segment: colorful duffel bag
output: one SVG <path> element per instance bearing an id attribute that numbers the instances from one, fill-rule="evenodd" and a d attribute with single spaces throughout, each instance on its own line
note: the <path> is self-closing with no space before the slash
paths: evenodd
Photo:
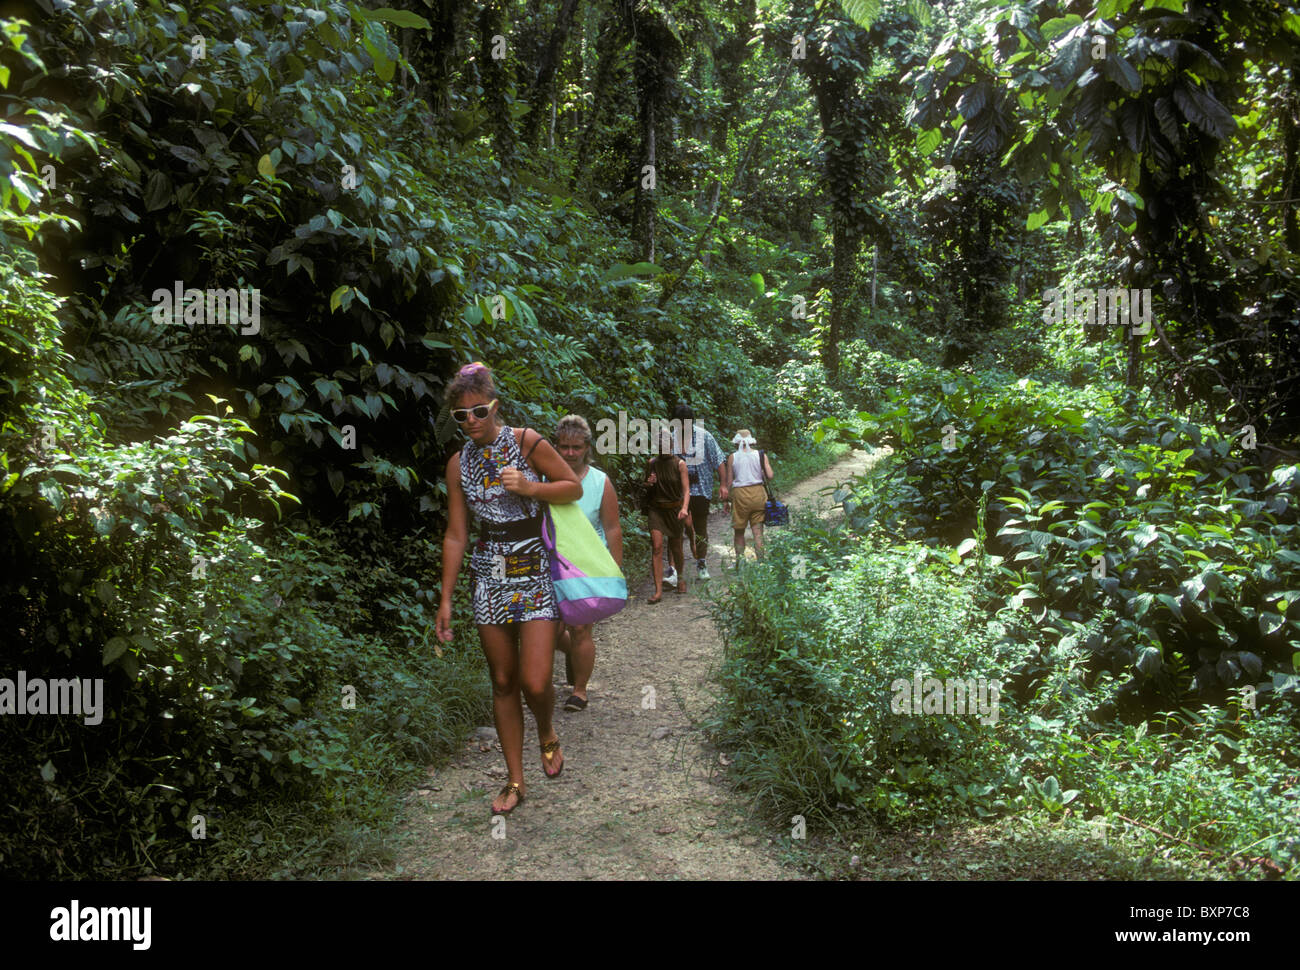
<path id="1" fill-rule="evenodd" d="M 561 619 L 567 624 L 577 626 L 595 622 L 615 614 L 625 606 L 628 595 L 626 580 L 607 547 L 577 503 L 553 504 L 543 502 L 542 540 L 549 554 L 551 575 Z"/>

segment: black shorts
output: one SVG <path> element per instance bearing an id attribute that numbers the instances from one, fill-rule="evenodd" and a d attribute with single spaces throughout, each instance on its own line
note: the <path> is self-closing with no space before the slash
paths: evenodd
<path id="1" fill-rule="evenodd" d="M 677 517 L 679 506 L 668 508 L 660 508 L 652 505 L 649 509 L 647 514 L 650 531 L 659 531 L 669 538 L 678 539 L 682 537 L 686 521 Z"/>

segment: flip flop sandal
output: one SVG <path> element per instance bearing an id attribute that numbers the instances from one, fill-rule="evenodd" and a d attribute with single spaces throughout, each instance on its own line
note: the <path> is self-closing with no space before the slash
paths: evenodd
<path id="1" fill-rule="evenodd" d="M 560 769 L 552 773 L 547 770 L 551 765 L 557 753 L 562 754 L 558 737 L 552 741 L 541 744 L 541 750 L 543 762 L 543 768 L 547 778 L 556 778 L 562 773 L 565 763 L 561 760 Z"/>
<path id="2" fill-rule="evenodd" d="M 647 599 L 647 604 L 656 604 L 661 602 L 663 594 L 661 593 Z"/>
<path id="3" fill-rule="evenodd" d="M 575 694 L 571 694 L 562 707 L 566 711 L 583 711 L 586 707 L 588 702 L 585 698 L 580 698 Z"/>
<path id="4" fill-rule="evenodd" d="M 506 797 L 512 792 L 517 795 L 516 803 L 508 809 L 499 810 L 489 807 L 493 815 L 507 815 L 520 805 L 525 801 L 525 796 L 519 783 L 508 783 L 501 791 L 498 795 L 498 799 Z"/>

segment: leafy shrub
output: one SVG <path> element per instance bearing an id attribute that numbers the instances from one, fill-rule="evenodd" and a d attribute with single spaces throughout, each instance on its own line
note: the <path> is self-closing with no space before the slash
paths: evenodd
<path id="1" fill-rule="evenodd" d="M 228 412 L 182 420 L 172 433 L 126 443 L 112 441 L 102 417 L 106 402 L 75 388 L 68 375 L 56 300 L 32 265 L 0 259 L 0 333 L 4 339 L 3 423 L 0 427 L 0 551 L 23 580 L 0 587 L 0 607 L 15 621 L 4 644 L 5 676 L 105 679 L 103 721 L 91 726 L 74 717 L 0 718 L 0 769 L 10 781 L 10 811 L 0 832 L 0 869 L 29 877 L 121 876 L 146 871 L 201 872 L 222 854 L 220 816 L 232 819 L 250 805 L 309 798 L 344 807 L 354 778 L 365 773 L 377 788 L 452 746 L 470 724 L 487 717 L 489 692 L 479 652 L 469 646 L 439 658 L 429 636 L 437 596 L 410 578 L 351 559 L 325 530 L 267 532 L 286 499 L 275 480 L 277 469 L 246 461 L 251 428 Z M 208 841 L 190 838 L 194 815 L 212 816 Z M 430 571 L 430 561 L 386 553 L 405 569 Z M 429 543 L 418 534 L 402 548 L 429 554 Z M 342 687 L 356 689 L 356 708 L 342 705 Z"/>
<path id="2" fill-rule="evenodd" d="M 916 543 L 888 544 L 880 534 L 801 527 L 769 542 L 766 560 L 743 573 L 713 606 L 726 646 L 718 699 L 705 726 L 733 762 L 730 774 L 767 810 L 785 820 L 796 813 L 838 829 L 858 813 L 895 826 L 966 815 L 1031 814 L 1058 819 L 1071 815 L 1090 819 L 1098 834 L 1143 826 L 1192 845 L 1230 874 L 1285 875 L 1294 871 L 1300 847 L 1292 822 L 1300 796 L 1300 760 L 1287 740 L 1297 728 L 1297 708 L 1281 696 L 1262 694 L 1257 711 L 1187 710 L 1156 716 L 1135 726 L 1097 718 L 1095 711 L 1123 678 L 1107 670 L 1091 671 L 1088 639 L 1107 627 L 1108 616 L 1093 617 L 1076 635 L 1054 638 L 1027 604 L 1011 599 L 993 604 L 981 591 L 997 578 L 978 534 L 972 548 L 946 550 Z M 980 677 L 1002 681 L 996 724 L 981 724 L 976 717 L 894 714 L 896 678 L 910 682 L 917 672 L 942 679 Z"/>
<path id="3" fill-rule="evenodd" d="M 826 386 L 824 372 L 820 364 L 789 361 L 782 366 L 776 375 L 772 393 L 772 410 L 782 413 L 792 430 L 796 424 L 806 428 L 827 417 L 844 413 L 846 406 L 844 400 L 837 391 Z"/>
<path id="4" fill-rule="evenodd" d="M 249 455 L 286 470 L 290 490 L 319 518 L 380 519 L 386 528 L 404 530 L 446 507 L 438 482 L 452 430 L 441 394 L 449 375 L 466 360 L 482 359 L 496 370 L 506 420 L 548 430 L 562 414 L 664 416 L 684 396 L 715 425 L 743 419 L 783 442 L 795 429 L 791 413 L 768 415 L 767 374 L 728 339 L 717 339 L 722 296 L 686 293 L 665 311 L 652 306 L 657 292 L 641 270 L 616 261 L 624 235 L 526 171 L 509 183 L 479 144 L 480 124 L 461 111 L 444 131 L 411 90 L 396 95 L 386 82 L 403 56 L 382 22 L 400 15 L 348 5 L 281 4 L 244 9 L 210 1 L 179 9 L 100 4 L 69 9 L 23 32 L 24 42 L 4 55 L 22 67 L 23 86 L 5 97 L 9 113 L 40 112 L 29 164 L 16 154 L 10 166 L 22 198 L 41 199 L 55 220 L 93 211 L 94 225 L 67 238 L 48 230 L 32 243 L 44 269 L 71 283 L 65 339 L 76 381 L 102 398 L 114 429 L 140 437 L 164 431 L 173 415 L 188 416 L 208 392 L 228 399 L 257 435 Z M 258 287 L 262 306 L 261 332 L 244 338 L 221 326 L 160 327 L 152 323 L 152 293 L 178 280 L 188 288 Z M 57 161 L 59 192 L 46 192 L 39 175 L 44 161 Z M 202 61 L 191 58 L 191 38 L 201 26 L 206 43 Z M 616 461 L 610 470 L 624 487 L 632 473 Z M 356 432 L 356 449 L 341 448 L 348 426 Z"/>
<path id="5" fill-rule="evenodd" d="M 1136 725 L 1098 725 L 1061 716 L 1036 719 L 1025 739 L 1025 805 L 1059 814 L 1069 801 L 1073 812 L 1092 817 L 1100 832 L 1123 829 L 1130 818 L 1192 843 L 1219 857 L 1229 873 L 1275 876 L 1293 872 L 1300 859 L 1300 840 L 1292 823 L 1300 804 L 1300 764 L 1285 741 L 1296 729 L 1294 709 L 1281 705 L 1237 718 L 1227 711 L 1212 709 L 1161 717 L 1159 731 L 1146 721 Z M 1063 793 L 1051 799 L 1052 787 Z"/>
<path id="6" fill-rule="evenodd" d="M 1017 647 L 1002 641 L 974 607 L 965 582 L 955 579 L 951 562 L 922 545 L 891 546 L 876 537 L 866 538 L 802 527 L 792 534 L 771 539 L 764 563 L 748 568 L 713 606 L 727 651 L 720 677 L 723 694 L 708 726 L 719 745 L 731 754 L 738 783 L 770 810 L 785 815 L 800 814 L 840 825 L 844 805 L 883 818 L 929 817 L 964 806 L 989 804 L 1010 783 L 1012 763 L 996 724 L 980 724 L 975 714 L 947 716 L 894 712 L 897 680 L 912 684 L 914 676 L 995 681 L 1018 662 Z"/>
<path id="7" fill-rule="evenodd" d="M 1295 495 L 1300 471 L 1287 466 L 1266 474 L 1235 440 L 1181 419 L 1143 413 L 1134 397 L 1043 387 L 1025 379 L 1008 386 L 991 385 L 983 375 L 952 375 L 938 388 L 895 392 L 885 410 L 858 415 L 866 430 L 832 418 L 823 426 L 847 440 L 889 444 L 896 452 L 891 466 L 866 496 L 848 497 L 855 522 L 876 522 L 904 537 L 969 547 L 981 500 L 986 500 L 997 578 L 991 593 L 1033 606 L 1053 637 L 1075 635 L 1088 618 L 1107 612 L 1106 628 L 1088 639 L 1098 665 L 1131 673 L 1113 702 L 1130 715 L 1181 702 L 1188 692 L 1222 703 L 1228 689 L 1295 690 L 1292 656 L 1300 649 L 1300 616 L 1289 611 L 1300 578 Z"/>

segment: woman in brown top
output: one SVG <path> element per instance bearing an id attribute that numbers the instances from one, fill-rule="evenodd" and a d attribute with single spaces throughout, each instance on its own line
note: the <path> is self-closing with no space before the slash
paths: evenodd
<path id="1" fill-rule="evenodd" d="M 682 538 L 684 526 L 689 517 L 689 475 L 685 461 L 673 454 L 671 436 L 665 433 L 660 446 L 660 454 L 650 459 L 646 483 L 649 487 L 647 516 L 652 539 L 651 570 L 655 585 L 655 594 L 646 601 L 651 604 L 660 603 L 663 593 L 663 548 L 665 534 L 669 539 L 669 546 L 677 573 L 680 579 L 676 587 L 676 593 L 685 593 Z"/>

